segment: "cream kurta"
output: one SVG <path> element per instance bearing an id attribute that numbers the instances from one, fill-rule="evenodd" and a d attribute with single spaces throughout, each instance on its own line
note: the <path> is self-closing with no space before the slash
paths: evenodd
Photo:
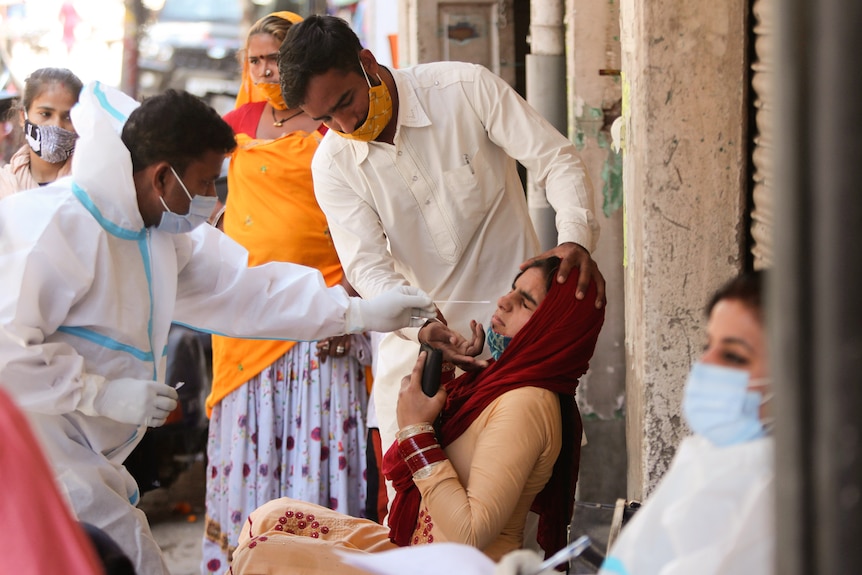
<path id="1" fill-rule="evenodd" d="M 490 404 L 459 438 L 445 449 L 448 459 L 435 467 L 429 477 L 415 481 L 422 495 L 421 513 L 413 536 L 416 543 L 450 541 L 476 546 L 494 560 L 522 546 L 524 523 L 532 501 L 550 477 L 561 446 L 561 427 L 559 401 L 554 392 L 532 387 L 524 387 L 505 393 Z M 252 513 L 241 535 L 232 566 L 234 575 L 259 573 L 301 575 L 354 572 L 343 565 L 334 550 L 353 549 L 370 553 L 395 548 L 388 538 L 389 529 L 371 521 L 345 516 L 325 508 L 286 498 L 272 500 Z"/>
<path id="2" fill-rule="evenodd" d="M 496 561 L 506 553 L 522 546 L 526 516 L 533 501 L 550 477 L 561 446 L 561 426 L 559 400 L 553 392 L 531 387 L 524 387 L 505 393 L 489 405 L 460 437 L 445 449 L 449 461 L 437 466 L 429 477 L 415 481 L 422 495 L 422 509 L 428 513 L 434 526 L 428 533 L 437 541 L 454 541 L 477 547 Z M 421 540 L 423 529 L 421 523 L 414 536 Z"/>

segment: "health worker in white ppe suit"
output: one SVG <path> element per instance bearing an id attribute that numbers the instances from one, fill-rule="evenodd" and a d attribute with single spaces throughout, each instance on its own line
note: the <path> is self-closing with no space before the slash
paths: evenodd
<path id="1" fill-rule="evenodd" d="M 599 575 L 767 575 L 774 572 L 775 533 L 773 521 L 774 473 L 774 444 L 770 432 L 772 386 L 769 373 L 762 300 L 764 271 L 741 274 L 719 289 L 708 304 L 707 342 L 699 362 L 693 365 L 684 391 L 683 414 L 694 435 L 683 440 L 671 465 L 658 487 L 623 529 L 599 571 Z"/>
<path id="2" fill-rule="evenodd" d="M 149 426 L 160 426 L 176 404 L 177 391 L 164 384 L 166 342 L 171 321 L 230 336 L 312 340 L 368 330 L 389 331 L 408 326 L 411 316 L 432 317 L 435 311 L 429 296 L 416 289 L 401 288 L 367 301 L 349 297 L 341 287 L 328 288 L 317 270 L 285 262 L 248 268 L 246 251 L 221 232 L 200 224 L 209 215 L 223 158 L 235 147 L 233 131 L 214 111 L 189 93 L 170 91 L 139 104 L 120 92 L 95 82 L 85 87 L 71 116 L 79 134 L 71 175 L 45 187 L 0 200 L 0 361 L 0 382 L 31 419 L 61 486 L 79 519 L 102 528 L 124 549 L 141 575 L 168 573 L 143 513 L 135 507 L 139 498 L 135 482 L 122 464 Z"/>

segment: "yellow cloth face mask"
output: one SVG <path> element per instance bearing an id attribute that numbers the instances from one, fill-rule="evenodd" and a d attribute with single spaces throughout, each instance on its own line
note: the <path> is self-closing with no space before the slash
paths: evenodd
<path id="1" fill-rule="evenodd" d="M 275 110 L 286 110 L 287 106 L 283 98 L 280 84 L 276 83 L 259 83 L 254 85 L 254 90 L 257 91 L 260 98 L 266 100 Z"/>
<path id="2" fill-rule="evenodd" d="M 362 67 L 363 73 L 369 86 L 369 108 L 367 117 L 363 124 L 351 133 L 345 133 L 337 130 L 333 130 L 341 136 L 350 139 L 367 142 L 375 140 L 388 124 L 392 117 L 393 107 L 391 96 L 385 84 L 378 74 L 379 86 L 372 86 L 363 65 Z"/>

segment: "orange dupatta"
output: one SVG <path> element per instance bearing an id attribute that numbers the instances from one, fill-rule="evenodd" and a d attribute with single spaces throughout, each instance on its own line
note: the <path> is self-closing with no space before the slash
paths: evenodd
<path id="1" fill-rule="evenodd" d="M 224 232 L 248 250 L 250 267 L 276 261 L 296 263 L 319 269 L 328 286 L 339 284 L 343 277 L 343 272 L 328 230 L 326 219 L 315 199 L 310 164 L 322 136 L 319 132 L 296 131 L 274 140 L 258 140 L 243 134 L 237 134 L 237 147 L 232 156 L 228 177 L 229 198 L 224 215 Z M 296 342 L 279 340 L 246 340 L 213 335 L 213 387 L 206 403 L 208 416 L 218 402 L 269 366 L 291 348 Z M 254 88 L 245 63 L 242 84 L 237 100 L 237 107 L 264 99 Z M 297 23 L 302 18 L 291 12 L 276 12 L 274 15 Z M 258 297 L 257 293 L 247 297 Z"/>
<path id="2" fill-rule="evenodd" d="M 330 236 L 327 222 L 315 199 L 310 170 L 310 162 L 321 136 L 317 131 L 310 134 L 299 131 L 273 141 L 255 140 L 243 134 L 237 135 L 238 147 L 233 156 L 228 177 L 229 198 L 224 217 L 224 231 L 249 251 L 249 265 L 254 266 L 273 261 L 292 262 L 320 269 L 328 286 L 339 284 L 343 277 L 342 268 Z M 290 341 L 236 339 L 213 335 L 213 389 L 207 400 L 208 414 L 219 401 L 274 362 L 295 344 Z M 258 293 L 247 297 L 261 297 Z"/>

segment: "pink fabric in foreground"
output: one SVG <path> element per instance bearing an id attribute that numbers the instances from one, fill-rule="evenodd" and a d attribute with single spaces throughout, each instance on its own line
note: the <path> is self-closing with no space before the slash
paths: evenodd
<path id="1" fill-rule="evenodd" d="M 70 511 L 55 482 L 53 473 L 26 419 L 4 390 L 0 389 L 0 493 L 0 538 L 6 551 L 0 554 L 0 573 L 20 575 L 42 575 L 51 573 L 75 575 L 103 575 L 102 567 L 88 538 Z"/>

